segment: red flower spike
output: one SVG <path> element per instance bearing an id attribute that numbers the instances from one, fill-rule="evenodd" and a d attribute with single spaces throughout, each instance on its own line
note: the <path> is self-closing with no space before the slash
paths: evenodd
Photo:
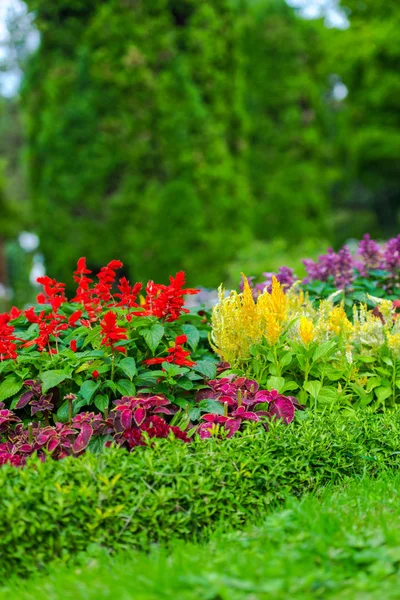
<path id="1" fill-rule="evenodd" d="M 103 318 L 100 322 L 101 329 L 102 345 L 113 348 L 115 343 L 124 340 L 129 339 L 126 333 L 126 329 L 117 325 L 117 317 L 115 313 L 110 311 L 105 314 Z"/>

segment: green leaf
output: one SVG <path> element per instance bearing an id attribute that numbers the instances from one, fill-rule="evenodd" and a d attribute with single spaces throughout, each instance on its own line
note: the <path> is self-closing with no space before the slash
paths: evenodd
<path id="1" fill-rule="evenodd" d="M 43 384 L 42 387 L 42 392 L 44 393 L 53 388 L 59 385 L 59 384 L 67 379 L 70 379 L 71 377 L 69 373 L 63 370 L 49 370 L 40 374 L 39 376 Z"/>
<path id="2" fill-rule="evenodd" d="M 186 390 L 190 390 L 193 389 L 194 385 L 193 382 L 188 379 L 177 380 L 177 385 L 181 388 Z"/>
<path id="3" fill-rule="evenodd" d="M 87 404 L 89 404 L 94 394 L 99 387 L 101 383 L 102 382 L 97 382 L 93 380 L 86 380 L 82 385 L 80 391 L 81 396 L 86 400 Z"/>
<path id="4" fill-rule="evenodd" d="M 224 413 L 224 405 L 216 400 L 210 399 L 204 399 L 199 403 L 199 407 L 202 412 L 217 414 L 223 415 Z"/>
<path id="5" fill-rule="evenodd" d="M 379 401 L 382 403 L 388 398 L 392 395 L 392 389 L 389 387 L 379 387 L 375 389 L 375 392 Z"/>
<path id="6" fill-rule="evenodd" d="M 98 394 L 100 395 L 96 395 L 94 402 L 95 406 L 102 412 L 104 412 L 105 408 L 108 408 L 109 404 L 109 398 L 107 395 L 103 394 Z"/>
<path id="7" fill-rule="evenodd" d="M 120 379 L 116 384 L 116 388 L 120 394 L 121 393 L 124 396 L 135 396 L 136 392 L 136 389 L 134 385 L 130 380 L 126 379 Z"/>
<path id="8" fill-rule="evenodd" d="M 183 333 L 187 336 L 189 346 L 190 346 L 194 353 L 196 351 L 199 341 L 200 337 L 198 329 L 194 326 L 189 324 L 184 324 L 186 325 L 182 325 L 182 329 Z"/>
<path id="9" fill-rule="evenodd" d="M 288 366 L 291 362 L 293 357 L 292 353 L 288 352 L 287 352 L 280 357 L 279 362 L 280 366 L 283 367 Z"/>
<path id="10" fill-rule="evenodd" d="M 135 360 L 131 357 L 126 357 L 121 360 L 118 364 L 118 368 L 122 370 L 125 375 L 126 375 L 131 381 L 136 374 L 137 376 L 137 369 Z"/>
<path id="11" fill-rule="evenodd" d="M 335 347 L 336 345 L 335 341 L 331 340 L 323 343 L 318 346 L 317 347 L 313 355 L 313 361 L 316 361 L 330 354 Z"/>
<path id="12" fill-rule="evenodd" d="M 184 367 L 179 367 L 181 366 L 177 365 L 164 361 L 161 365 L 166 374 L 170 377 L 174 377 L 179 375 L 183 375 L 189 372 L 189 369 Z"/>
<path id="13" fill-rule="evenodd" d="M 267 387 L 270 389 L 274 389 L 279 392 L 277 393 L 282 393 L 283 389 L 285 385 L 285 379 L 282 377 L 272 376 L 274 377 L 270 377 L 267 381 Z"/>
<path id="14" fill-rule="evenodd" d="M 94 454 L 98 454 L 104 451 L 105 447 L 105 443 L 108 441 L 113 441 L 113 435 L 97 435 L 92 437 L 86 449 L 86 452 L 90 452 Z"/>
<path id="15" fill-rule="evenodd" d="M 153 354 L 157 348 L 164 334 L 164 327 L 158 324 L 154 324 L 151 328 L 143 329 L 140 333 L 144 338 L 146 343 L 150 349 Z"/>
<path id="16" fill-rule="evenodd" d="M 23 385 L 23 381 L 18 379 L 14 376 L 8 376 L 0 385 L 0 401 L 2 401 L 13 396 L 19 392 Z"/>
<path id="17" fill-rule="evenodd" d="M 313 399 L 317 399 L 320 392 L 322 388 L 322 383 L 319 381 L 309 381 L 304 384 L 304 389 L 310 394 Z"/>
<path id="18" fill-rule="evenodd" d="M 208 360 L 199 360 L 201 361 L 197 361 L 197 363 L 193 368 L 195 371 L 201 374 L 207 379 L 215 379 L 216 375 L 216 365 L 215 363 Z"/>

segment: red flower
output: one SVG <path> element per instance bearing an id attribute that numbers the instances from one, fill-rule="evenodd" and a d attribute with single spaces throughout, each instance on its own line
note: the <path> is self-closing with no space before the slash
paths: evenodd
<path id="1" fill-rule="evenodd" d="M 87 269 L 86 262 L 86 257 L 82 257 L 78 259 L 76 272 L 75 270 L 74 273 L 75 276 L 80 276 L 93 273 L 92 272 L 92 271 Z"/>
<path id="2" fill-rule="evenodd" d="M 92 375 L 93 378 L 96 379 L 98 378 L 100 374 L 97 370 L 93 370 Z"/>
<path id="3" fill-rule="evenodd" d="M 14 320 L 18 318 L 23 312 L 24 311 L 20 310 L 16 307 L 12 307 L 9 313 L 11 321 L 12 320 Z"/>
<path id="4" fill-rule="evenodd" d="M 71 340 L 70 345 L 70 349 L 74 352 L 78 351 L 77 350 L 77 341 L 75 340 Z"/>
<path id="5" fill-rule="evenodd" d="M 16 343 L 17 339 L 14 335 L 14 327 L 10 325 L 9 326 L 10 316 L 6 313 L 0 315 L 0 361 L 8 359 L 17 359 Z"/>
<path id="6" fill-rule="evenodd" d="M 81 310 L 77 310 L 68 318 L 68 322 L 71 327 L 75 326 L 77 322 L 80 318 L 82 316 L 82 312 Z"/>
<path id="7" fill-rule="evenodd" d="M 190 352 L 183 349 L 182 344 L 187 342 L 187 337 L 184 335 L 180 335 L 175 338 L 175 342 L 173 347 L 168 348 L 169 356 L 164 358 L 160 357 L 155 358 L 147 359 L 143 361 L 144 364 L 151 365 L 160 364 L 164 362 L 172 363 L 181 366 L 193 367 L 196 363 L 190 359 Z"/>
<path id="8" fill-rule="evenodd" d="M 201 290 L 192 289 L 188 288 L 184 289 L 183 286 L 185 283 L 185 273 L 182 271 L 177 273 L 175 278 L 170 276 L 170 285 L 156 284 L 152 281 L 149 281 L 146 288 L 146 297 L 143 311 L 135 313 L 137 315 L 155 316 L 169 322 L 176 320 L 183 313 L 190 312 L 184 308 L 184 295 L 196 294 Z"/>
<path id="9" fill-rule="evenodd" d="M 117 319 L 116 314 L 110 311 L 105 314 L 103 318 L 100 322 L 102 340 L 101 344 L 110 347 L 114 348 L 114 344 L 122 340 L 126 340 L 128 339 L 125 328 L 117 326 Z"/>
<path id="10" fill-rule="evenodd" d="M 115 297 L 119 299 L 119 302 L 114 305 L 118 307 L 122 307 L 131 308 L 138 307 L 136 300 L 138 295 L 142 288 L 142 283 L 137 283 L 131 287 L 129 281 L 124 277 L 119 280 L 118 290 L 119 288 L 119 293 L 114 293 Z"/>

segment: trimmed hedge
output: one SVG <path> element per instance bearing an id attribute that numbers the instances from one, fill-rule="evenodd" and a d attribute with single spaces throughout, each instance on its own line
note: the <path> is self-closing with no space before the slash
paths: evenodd
<path id="1" fill-rule="evenodd" d="M 388 468 L 398 468 L 400 445 L 400 411 L 391 414 L 375 415 L 366 412 L 351 415 L 303 416 L 302 420 L 287 427 L 276 422 L 267 435 L 254 428 L 229 440 L 202 440 L 189 445 L 158 439 L 152 448 L 143 447 L 130 454 L 114 448 L 97 455 L 88 453 L 80 458 L 68 458 L 59 462 L 31 460 L 27 468 L 19 469 L 6 465 L 0 469 L 0 486 L 2 491 L 0 501 L 0 573 L 29 574 L 56 558 L 73 563 L 77 554 L 98 543 L 112 552 L 134 548 L 145 549 L 155 542 L 167 543 L 173 536 L 191 540 L 203 538 L 219 523 L 233 529 L 264 515 L 270 507 L 285 498 L 288 493 L 298 495 L 348 476 L 374 475 Z"/>

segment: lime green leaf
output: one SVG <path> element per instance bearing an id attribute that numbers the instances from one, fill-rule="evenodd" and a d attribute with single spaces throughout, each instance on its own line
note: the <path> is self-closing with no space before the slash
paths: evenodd
<path id="1" fill-rule="evenodd" d="M 332 352 L 335 347 L 336 343 L 334 343 L 336 342 L 331 340 L 323 343 L 318 346 L 317 347 L 313 355 L 313 361 L 316 361 L 328 355 Z"/>
<path id="2" fill-rule="evenodd" d="M 8 376 L 0 385 L 0 401 L 2 401 L 13 396 L 19 392 L 23 385 L 23 381 L 18 379 L 14 376 Z"/>
<path id="3" fill-rule="evenodd" d="M 320 381 L 309 381 L 304 384 L 304 389 L 310 394 L 313 399 L 317 399 L 320 392 L 322 388 L 322 385 Z"/>
<path id="4" fill-rule="evenodd" d="M 273 389 L 277 391 L 278 393 L 282 393 L 283 389 L 285 385 L 285 380 L 283 377 L 271 376 L 267 381 L 267 386 L 269 390 Z"/>

